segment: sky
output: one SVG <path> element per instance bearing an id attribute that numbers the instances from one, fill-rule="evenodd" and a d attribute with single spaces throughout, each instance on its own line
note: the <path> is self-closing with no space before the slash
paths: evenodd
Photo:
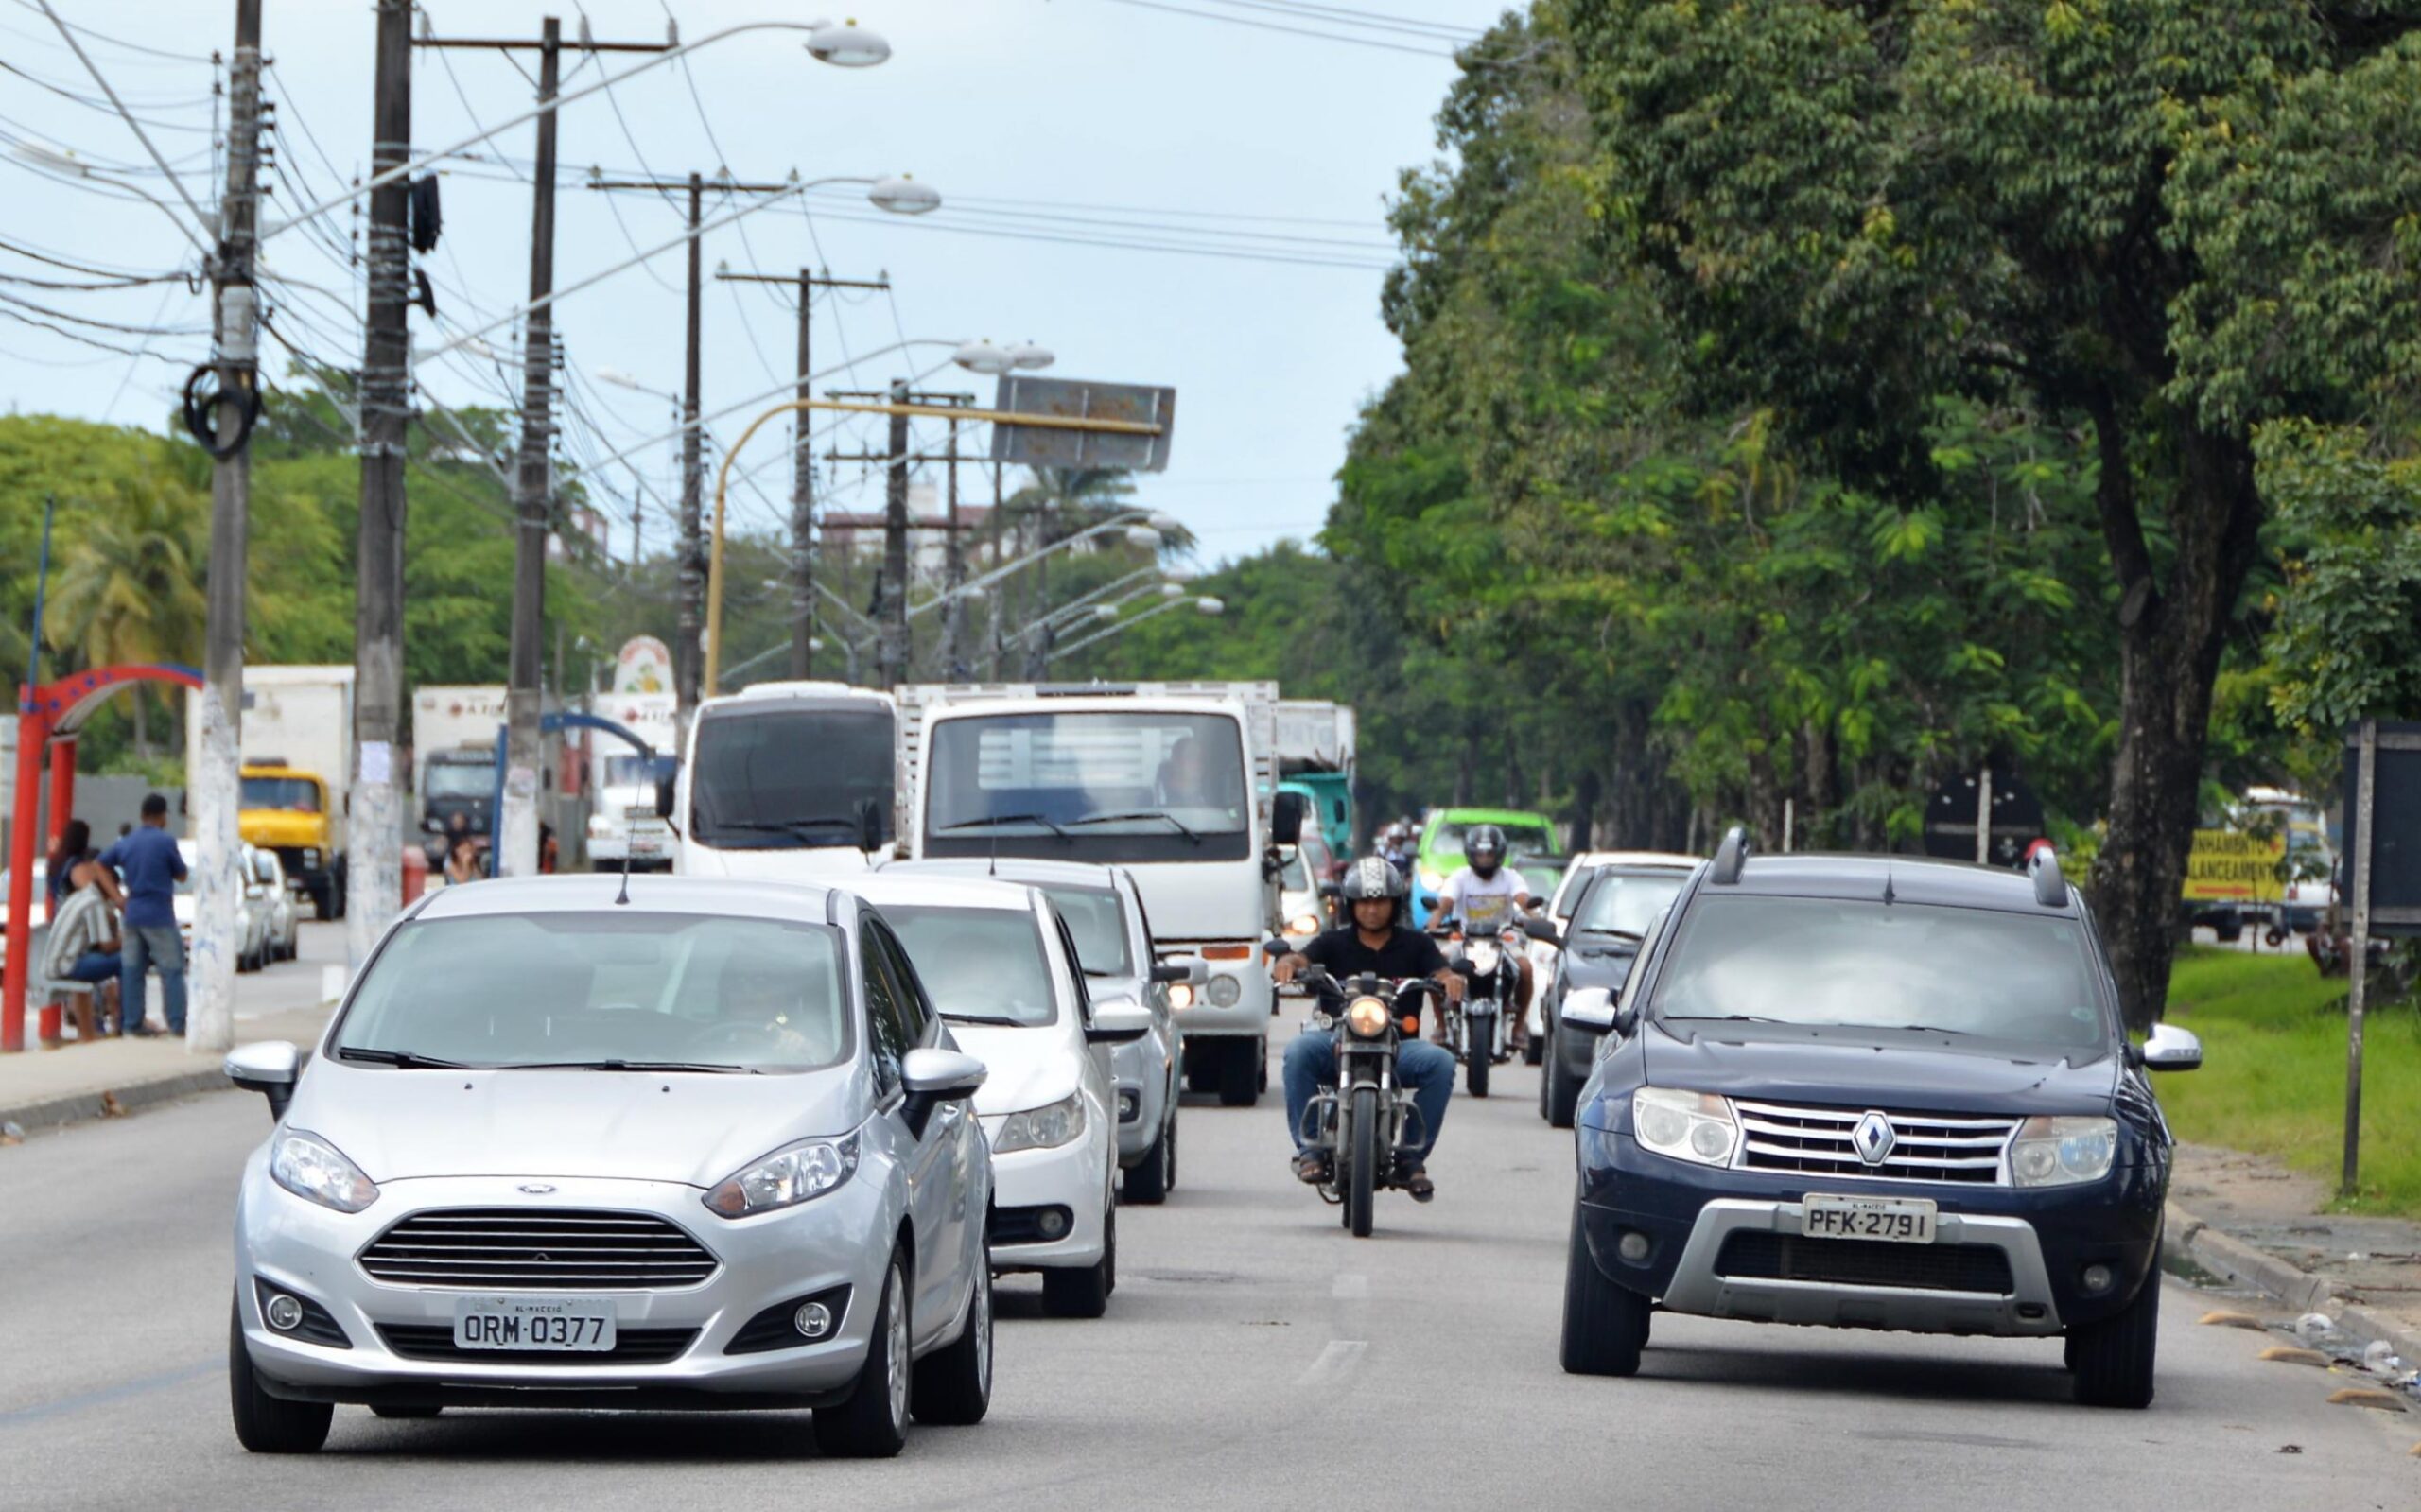
<path id="1" fill-rule="evenodd" d="M 871 210 L 859 184 L 781 197 L 705 238 L 706 268 L 892 281 L 891 293 L 831 292 L 813 310 L 814 351 L 821 387 L 878 388 L 897 375 L 990 403 L 992 381 L 944 366 L 945 346 L 874 355 L 903 339 L 1041 343 L 1058 357 L 1050 376 L 1174 386 L 1179 393 L 1169 470 L 1142 479 L 1141 502 L 1178 516 L 1200 539 L 1204 565 L 1319 529 L 1356 412 L 1400 367 L 1377 304 L 1391 248 L 1384 209 L 1402 171 L 1435 158 L 1433 117 L 1454 75 L 1450 34 L 1486 27 L 1503 0 L 856 0 L 851 12 L 784 0 L 425 0 L 437 37 L 535 37 L 549 12 L 604 41 L 659 42 L 673 16 L 686 43 L 743 21 L 856 19 L 893 45 L 884 66 L 848 71 L 813 61 L 791 30 L 735 36 L 562 111 L 555 282 L 561 288 L 680 236 L 681 208 L 660 195 L 595 193 L 573 180 L 728 169 L 741 182 L 910 173 L 943 194 L 943 211 L 913 221 Z M 148 278 L 199 266 L 174 190 L 32 0 L 0 0 L 0 407 L 161 428 L 189 368 L 207 355 L 208 298 L 179 279 L 107 290 L 42 288 L 24 280 L 96 281 L 38 258 Z M 565 298 L 555 308 L 570 408 L 562 455 L 584 467 L 623 553 L 635 499 L 650 550 L 669 543 L 677 491 L 671 399 L 603 381 L 616 373 L 670 394 L 682 384 L 684 259 L 679 247 Z M 374 14 L 367 0 L 266 0 L 267 90 L 278 108 L 271 220 L 340 193 L 370 157 Z M 232 46 L 232 0 L 54 0 L 107 78 L 205 210 L 214 202 L 210 54 Z M 534 126 L 523 125 L 445 171 L 443 242 L 426 259 L 441 318 L 410 317 L 422 354 L 505 318 L 527 298 Z M 263 260 L 272 326 L 313 359 L 353 369 L 362 357 L 358 219 L 343 209 L 270 237 Z M 797 316 L 785 289 L 708 282 L 703 330 L 705 411 L 740 406 L 793 378 Z M 531 55 L 421 49 L 414 75 L 414 147 L 427 152 L 512 118 L 532 104 Z M 518 401 L 513 322 L 415 370 L 429 400 L 450 406 Z M 741 456 L 736 519 L 766 529 L 787 518 L 787 435 L 775 422 Z M 880 480 L 843 463 L 825 481 L 832 508 L 878 506 Z M 641 54 L 566 59 L 566 91 L 647 61 Z M 880 449 L 880 421 L 853 423 L 820 445 Z M 732 443 L 758 406 L 711 424 L 715 443 Z M 82 178 L 55 168 L 61 149 L 107 173 Z M 1095 244 L 1215 245 L 1217 255 Z M 758 202 L 708 195 L 708 219 Z M 265 340 L 264 366 L 280 374 L 290 354 Z M 919 426 L 914 449 L 939 446 L 939 430 Z M 1299 33 L 1345 30 L 1359 45 Z M 175 215 L 104 182 L 138 188 Z"/>

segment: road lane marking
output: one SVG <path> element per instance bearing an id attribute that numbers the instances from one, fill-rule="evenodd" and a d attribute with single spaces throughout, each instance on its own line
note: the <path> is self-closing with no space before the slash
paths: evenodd
<path id="1" fill-rule="evenodd" d="M 1350 1374 L 1358 1364 L 1367 1347 L 1367 1340 L 1330 1340 L 1319 1355 L 1298 1379 L 1298 1386 L 1316 1386 L 1330 1384 Z"/>

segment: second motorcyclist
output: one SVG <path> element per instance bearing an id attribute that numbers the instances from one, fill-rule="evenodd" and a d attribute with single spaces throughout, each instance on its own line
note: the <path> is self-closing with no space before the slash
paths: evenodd
<path id="1" fill-rule="evenodd" d="M 1473 826 L 1465 839 L 1465 866 L 1454 873 L 1441 887 L 1433 920 L 1457 922 L 1466 936 L 1500 933 L 1515 927 L 1532 899 L 1521 873 L 1503 864 L 1508 842 L 1498 826 L 1485 824 Z M 1526 1017 L 1533 988 L 1530 965 L 1524 952 L 1507 951 L 1517 975 L 1516 999 L 1507 1025 L 1509 1045 L 1517 1051 L 1528 1043 Z"/>
<path id="2" fill-rule="evenodd" d="M 1352 864 L 1339 889 L 1351 919 L 1347 926 L 1315 935 L 1299 952 L 1280 957 L 1272 971 L 1278 983 L 1290 983 L 1306 965 L 1317 965 L 1338 980 L 1371 973 L 1392 982 L 1427 977 L 1442 983 L 1450 1000 L 1461 1000 L 1463 981 L 1449 969 L 1436 941 L 1403 925 L 1401 917 L 1407 890 L 1402 875 L 1382 858 L 1367 857 Z M 1419 1202 L 1429 1202 L 1436 1189 L 1425 1170 L 1425 1157 L 1435 1147 L 1457 1068 L 1451 1054 L 1411 1033 L 1398 1046 L 1397 1076 L 1420 1113 L 1421 1147 L 1399 1156 L 1396 1182 Z M 1286 1048 L 1282 1076 L 1290 1127 L 1297 1148 L 1295 1172 L 1306 1184 L 1320 1185 L 1331 1176 L 1327 1156 L 1307 1146 L 1302 1127 L 1305 1112 L 1320 1085 L 1332 1085 L 1337 1071 L 1333 1032 L 1308 1029 Z M 1419 999 L 1397 1011 L 1418 1017 Z"/>

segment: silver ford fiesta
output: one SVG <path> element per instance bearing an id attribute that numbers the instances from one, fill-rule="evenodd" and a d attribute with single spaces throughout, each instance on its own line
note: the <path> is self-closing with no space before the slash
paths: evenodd
<path id="1" fill-rule="evenodd" d="M 984 1223 L 993 1179 L 984 1139 L 967 1107 L 985 1070 L 957 1049 L 881 917 L 846 892 L 760 882 L 608 876 L 495 881 L 447 890 L 409 909 L 374 951 L 302 1075 L 292 1045 L 247 1045 L 227 1057 L 231 1078 L 268 1096 L 278 1123 L 246 1167 L 237 1206 L 230 1380 L 237 1437 L 253 1451 L 309 1452 L 325 1441 L 335 1403 L 365 1404 L 383 1416 L 430 1416 L 446 1407 L 811 1409 L 814 1441 L 827 1454 L 896 1454 L 909 1422 L 974 1423 L 989 1405 L 992 1316 Z"/>

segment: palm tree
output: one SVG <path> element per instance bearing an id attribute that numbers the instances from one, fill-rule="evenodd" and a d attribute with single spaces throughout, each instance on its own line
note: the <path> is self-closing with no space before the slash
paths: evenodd
<path id="1" fill-rule="evenodd" d="M 55 651 L 76 652 L 87 666 L 200 659 L 206 616 L 207 502 L 180 480 L 156 470 L 113 483 L 113 499 L 84 516 L 82 530 L 66 545 L 51 594 L 45 637 Z M 137 688 L 132 714 L 135 750 L 147 759 L 151 754 L 146 717 L 147 691 Z"/>
<path id="2" fill-rule="evenodd" d="M 1039 522 L 1037 545 L 1048 545 L 1136 508 L 1134 475 L 1125 468 L 1034 468 L 1031 481 L 1007 501 L 1008 510 Z M 1191 551 L 1196 542 L 1192 532 L 1181 528 L 1163 534 L 1163 555 L 1181 555 Z"/>

